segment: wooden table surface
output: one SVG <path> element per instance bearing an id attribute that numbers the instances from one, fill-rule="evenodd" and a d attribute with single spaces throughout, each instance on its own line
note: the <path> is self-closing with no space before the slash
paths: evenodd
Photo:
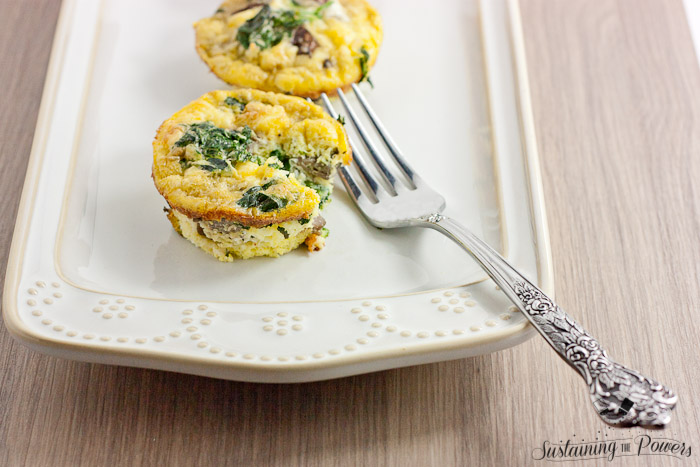
<path id="1" fill-rule="evenodd" d="M 16 343 L 0 326 L 0 465 L 399 465 L 542 465 L 532 454 L 545 441 L 619 439 L 643 435 L 674 438 L 692 447 L 692 457 L 680 460 L 667 456 L 614 458 L 615 465 L 697 465 L 700 454 L 700 356 L 700 326 L 692 319 L 700 300 L 700 76 L 681 0 L 521 0 L 534 112 L 543 172 L 558 301 L 608 347 L 611 356 L 670 385 L 681 397 L 671 425 L 663 432 L 609 429 L 592 413 L 582 381 L 539 339 L 490 355 L 311 384 L 273 385 L 238 383 L 157 371 L 71 362 L 35 353 Z M 12 231 L 35 124 L 59 2 L 47 0 L 0 0 L 0 142 L 0 272 L 4 276 Z M 576 462 L 584 465 L 608 464 L 607 460 Z"/>

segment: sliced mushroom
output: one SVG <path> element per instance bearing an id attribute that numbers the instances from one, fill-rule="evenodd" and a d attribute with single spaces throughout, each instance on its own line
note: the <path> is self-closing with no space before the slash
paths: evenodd
<path id="1" fill-rule="evenodd" d="M 298 47 L 298 54 L 305 55 L 311 55 L 318 46 L 318 44 L 311 34 L 307 29 L 302 26 L 300 26 L 295 29 L 294 34 L 292 40 L 292 44 Z"/>
<path id="2" fill-rule="evenodd" d="M 218 221 L 202 221 L 199 225 L 204 228 L 224 234 L 228 234 L 240 232 L 246 228 L 241 224 L 223 219 L 222 219 Z"/>
<path id="3" fill-rule="evenodd" d="M 295 158 L 293 160 L 295 165 L 304 171 L 309 176 L 322 178 L 327 180 L 330 178 L 333 168 L 329 165 L 321 162 L 314 158 Z"/>
<path id="4" fill-rule="evenodd" d="M 314 233 L 316 233 L 320 232 L 325 225 L 326 224 L 326 220 L 320 215 L 318 215 L 314 220 L 312 224 L 312 228 Z"/>

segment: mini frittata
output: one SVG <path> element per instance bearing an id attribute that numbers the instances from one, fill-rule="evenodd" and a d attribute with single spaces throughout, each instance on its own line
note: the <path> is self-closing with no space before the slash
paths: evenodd
<path id="1" fill-rule="evenodd" d="M 195 22 L 196 48 L 200 56 L 215 74 L 229 84 L 308 97 L 317 98 L 322 92 L 331 93 L 338 87 L 342 88 L 368 78 L 368 72 L 375 62 L 383 34 L 381 20 L 377 11 L 364 0 L 226 0 L 212 16 Z"/>
<path id="2" fill-rule="evenodd" d="M 154 156 L 152 174 L 156 187 L 168 203 L 167 216 L 176 231 L 196 245 L 222 261 L 259 256 L 277 256 L 289 252 L 305 241 L 310 251 L 323 247 L 326 230 L 319 210 L 331 199 L 332 179 L 338 166 L 351 162 L 351 151 L 343 126 L 329 116 L 318 106 L 298 97 L 247 89 L 213 91 L 190 103 L 163 123 L 158 130 L 153 145 Z"/>

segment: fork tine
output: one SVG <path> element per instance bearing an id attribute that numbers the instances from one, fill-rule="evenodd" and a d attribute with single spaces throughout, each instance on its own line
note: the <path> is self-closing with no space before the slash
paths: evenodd
<path id="1" fill-rule="evenodd" d="M 405 160 L 400 150 L 371 107 L 358 86 L 354 82 L 351 86 L 355 95 L 387 147 L 389 150 L 394 160 L 411 183 L 413 188 L 417 188 L 413 181 L 416 177 L 415 173 Z"/>
<path id="2" fill-rule="evenodd" d="M 362 196 L 362 193 L 360 189 L 357 185 L 349 172 L 346 167 L 341 166 L 338 170 L 341 180 L 346 188 L 346 190 L 357 204 Z"/>
<path id="3" fill-rule="evenodd" d="M 374 178 L 368 171 L 363 161 L 363 157 L 361 151 L 360 153 L 357 149 L 353 149 L 354 154 L 353 157 L 353 162 L 359 170 L 361 176 L 368 186 L 376 198 L 380 187 Z M 358 147 L 351 138 L 351 147 L 356 148 Z"/>
<path id="4" fill-rule="evenodd" d="M 347 100 L 341 88 L 337 88 L 337 93 L 350 119 L 355 127 L 377 168 L 382 176 L 389 185 L 391 189 L 391 194 L 396 196 L 396 180 L 392 173 L 387 168 L 375 145 L 371 141 L 365 129 Z"/>
<path id="5" fill-rule="evenodd" d="M 353 162 L 356 166 L 366 184 L 371 191 L 374 198 L 374 202 L 378 201 L 377 194 L 379 189 L 379 185 L 372 175 L 368 171 L 363 161 L 363 157 L 361 151 L 358 150 L 359 147 L 352 138 L 350 140 L 350 144 L 353 149 Z M 350 172 L 341 167 L 341 178 L 344 182 L 349 190 L 360 191 L 356 183 L 352 180 Z M 338 115 L 326 94 L 322 92 L 321 96 L 324 106 L 331 117 L 337 119 Z M 351 181 L 354 188 L 348 187 L 347 177 Z M 355 196 L 353 191 L 353 197 Z"/>

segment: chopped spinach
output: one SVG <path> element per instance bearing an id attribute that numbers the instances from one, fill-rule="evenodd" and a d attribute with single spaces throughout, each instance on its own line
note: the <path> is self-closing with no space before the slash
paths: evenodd
<path id="1" fill-rule="evenodd" d="M 235 162 L 251 161 L 261 165 L 263 160 L 258 156 L 254 156 L 249 149 L 253 134 L 251 129 L 247 126 L 240 130 L 229 130 L 217 127 L 210 122 L 202 122 L 189 125 L 187 131 L 173 146 L 178 147 L 186 147 L 191 145 L 197 153 L 202 155 L 204 159 L 195 161 L 181 160 L 181 164 L 186 168 L 196 165 L 207 171 L 214 172 L 230 169 Z"/>
<path id="2" fill-rule="evenodd" d="M 289 233 L 287 231 L 287 230 L 280 226 L 278 226 L 277 229 L 284 237 L 286 239 L 290 238 L 289 237 Z"/>
<path id="3" fill-rule="evenodd" d="M 302 225 L 304 225 L 310 222 L 310 218 L 301 218 L 300 220 L 299 218 L 299 223 Z"/>
<path id="4" fill-rule="evenodd" d="M 276 157 L 282 163 L 282 167 L 275 167 L 278 168 L 282 168 L 283 170 L 290 171 L 290 157 L 286 154 L 280 149 L 275 149 L 269 153 L 269 157 Z"/>
<path id="5" fill-rule="evenodd" d="M 277 183 L 277 180 L 271 180 L 261 186 L 262 190 L 266 190 L 267 189 L 273 185 Z"/>
<path id="6" fill-rule="evenodd" d="M 304 182 L 306 186 L 316 191 L 320 198 L 319 208 L 322 208 L 330 198 L 331 192 L 330 188 L 324 185 L 318 184 L 308 180 Z"/>
<path id="7" fill-rule="evenodd" d="M 211 158 L 207 160 L 207 165 L 201 165 L 202 168 L 209 171 L 226 170 L 228 167 L 227 161 L 223 159 Z"/>
<path id="8" fill-rule="evenodd" d="M 249 189 L 243 194 L 242 198 L 238 200 L 237 204 L 242 207 L 247 208 L 256 208 L 262 212 L 268 212 L 280 209 L 284 207 L 288 204 L 288 200 L 271 194 L 262 193 L 262 187 L 256 186 Z"/>
<path id="9" fill-rule="evenodd" d="M 323 11 L 329 6 L 331 2 L 327 2 L 311 11 L 305 10 L 272 10 L 269 5 L 265 4 L 255 16 L 247 21 L 239 27 L 236 38 L 241 45 L 246 49 L 250 48 L 250 44 L 254 43 L 262 50 L 275 46 L 285 38 L 291 36 L 294 30 L 306 22 L 322 18 Z"/>
<path id="10" fill-rule="evenodd" d="M 338 115 L 336 119 L 341 125 L 345 125 L 345 117 L 342 115 Z"/>
<path id="11" fill-rule="evenodd" d="M 231 107 L 236 108 L 237 108 L 241 111 L 243 111 L 246 105 L 246 103 L 236 98 L 229 96 L 224 100 L 224 104 Z"/>
<path id="12" fill-rule="evenodd" d="M 369 72 L 369 59 L 370 57 L 369 53 L 363 45 L 360 50 L 361 55 L 358 59 L 360 64 L 362 76 L 359 82 L 366 81 L 369 83 L 372 88 L 374 87 L 372 82 L 368 74 Z"/>
<path id="13" fill-rule="evenodd" d="M 304 22 L 291 10 L 274 11 L 266 3 L 255 16 L 247 21 L 239 27 L 236 38 L 241 45 L 247 50 L 252 42 L 254 43 L 262 50 L 269 48 L 276 45 L 283 40 L 285 36 L 290 36 L 293 30 Z"/>

